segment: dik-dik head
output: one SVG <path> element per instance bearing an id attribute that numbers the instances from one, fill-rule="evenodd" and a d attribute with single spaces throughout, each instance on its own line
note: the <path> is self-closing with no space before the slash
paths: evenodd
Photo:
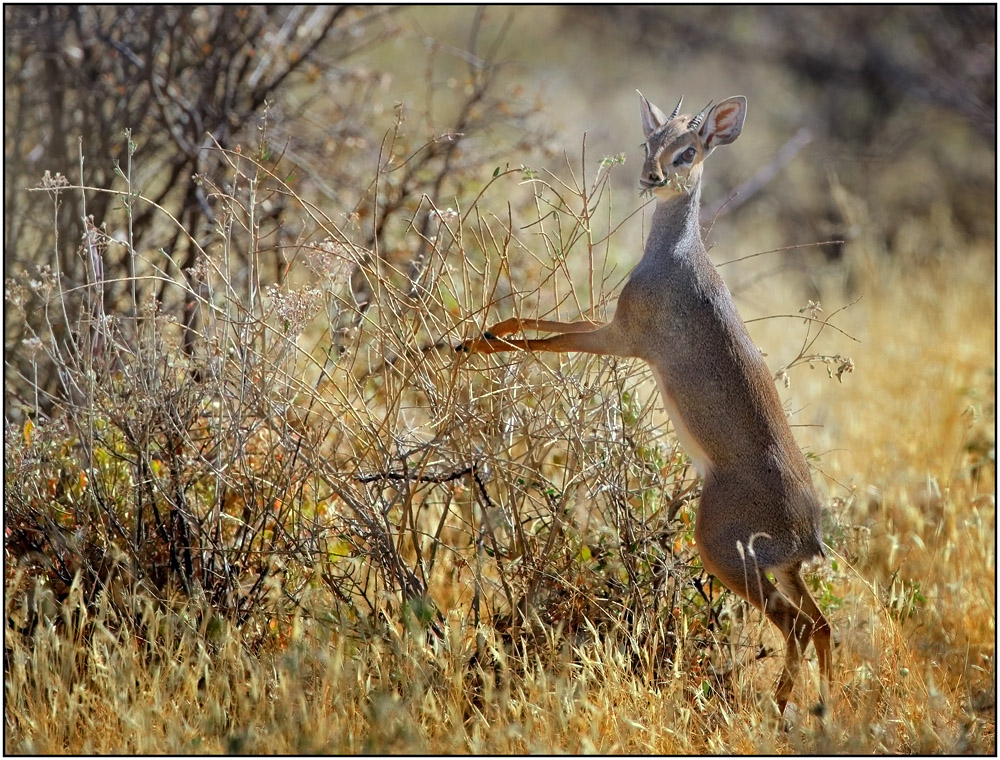
<path id="1" fill-rule="evenodd" d="M 665 200 L 691 192 L 700 178 L 701 164 L 715 147 L 733 142 L 741 132 L 746 112 L 746 97 L 740 96 L 729 97 L 713 107 L 709 104 L 696 116 L 679 115 L 681 100 L 669 117 L 639 93 L 642 126 L 646 139 L 644 143 L 645 157 L 639 183 L 643 192 L 650 192 Z"/>

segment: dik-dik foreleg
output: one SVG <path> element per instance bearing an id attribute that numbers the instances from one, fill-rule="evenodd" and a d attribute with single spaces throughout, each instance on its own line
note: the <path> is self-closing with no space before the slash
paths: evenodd
<path id="1" fill-rule="evenodd" d="M 613 323 L 601 324 L 587 321 L 565 322 L 546 320 L 524 319 L 514 317 L 503 321 L 484 332 L 482 337 L 466 341 L 455 348 L 459 351 L 480 354 L 487 354 L 515 350 L 570 352 L 576 351 L 595 354 L 626 356 L 618 327 Z M 521 337 L 505 337 L 526 330 L 537 330 L 560 333 L 547 338 L 530 339 Z"/>

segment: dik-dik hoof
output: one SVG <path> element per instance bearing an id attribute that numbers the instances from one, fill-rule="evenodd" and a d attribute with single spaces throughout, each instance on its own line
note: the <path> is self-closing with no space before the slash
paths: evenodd
<path id="1" fill-rule="evenodd" d="M 467 341 L 455 346 L 456 352 L 472 353 L 472 348 L 470 347 L 478 341 L 473 340 Z M 495 340 L 496 338 L 493 334 L 488 331 L 485 331 L 480 340 L 487 341 Z"/>

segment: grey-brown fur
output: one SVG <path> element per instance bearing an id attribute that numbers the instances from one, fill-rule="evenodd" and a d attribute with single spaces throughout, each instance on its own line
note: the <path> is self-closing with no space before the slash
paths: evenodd
<path id="1" fill-rule="evenodd" d="M 509 318 L 459 348 L 474 353 L 523 350 L 575 351 L 640 358 L 650 364 L 678 437 L 705 481 L 694 533 L 706 569 L 758 608 L 783 632 L 787 642 L 786 664 L 774 698 L 783 712 L 808 642 L 815 640 L 822 677 L 822 698 L 826 701 L 831 668 L 830 627 L 806 589 L 800 574 L 802 563 L 823 555 L 820 521 L 821 506 L 804 457 L 794 439 L 771 376 L 736 309 L 732 296 L 709 258 L 700 235 L 699 208 L 703 160 L 716 148 L 738 138 L 747 112 L 745 97 L 728 98 L 694 116 L 667 115 L 640 95 L 640 116 L 646 140 L 640 187 L 658 197 L 643 255 L 622 291 L 613 321 L 604 325 Z M 526 328 L 560 333 L 545 339 L 510 338 Z M 764 573 L 773 572 L 777 589 Z"/>

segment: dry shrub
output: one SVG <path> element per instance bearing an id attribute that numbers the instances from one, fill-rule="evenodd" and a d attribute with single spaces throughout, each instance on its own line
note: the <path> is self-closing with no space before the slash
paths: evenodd
<path id="1" fill-rule="evenodd" d="M 265 158 L 219 148 L 230 174 L 209 185 L 220 217 L 220 243 L 202 251 L 182 282 L 200 311 L 196 336 L 151 301 L 133 317 L 110 313 L 101 300 L 100 281 L 66 292 L 55 278 L 34 288 L 53 320 L 79 313 L 72 344 L 37 335 L 32 346 L 58 366 L 65 395 L 52 419 L 37 415 L 7 434 L 7 567 L 12 649 L 21 660 L 22 702 L 9 713 L 29 749 L 35 730 L 15 716 L 30 714 L 51 676 L 74 681 L 108 655 L 99 642 L 156 642 L 155 660 L 187 661 L 206 683 L 222 678 L 227 696 L 249 667 L 243 653 L 292 658 L 305 638 L 336 641 L 334 659 L 353 673 L 386 670 L 384 692 L 354 694 L 373 711 L 352 719 L 391 727 L 376 738 L 318 739 L 293 694 L 298 671 L 266 681 L 302 728 L 289 751 L 389 751 L 422 746 L 411 702 L 426 687 L 430 715 L 446 709 L 454 725 L 528 718 L 497 711 L 499 695 L 521 689 L 525 678 L 545 701 L 568 688 L 586 702 L 587 685 L 629 679 L 676 692 L 678 667 L 693 674 L 699 699 L 732 689 L 727 652 L 731 617 L 700 569 L 692 544 L 692 503 L 698 483 L 654 406 L 655 393 L 644 365 L 607 359 L 510 355 L 482 360 L 454 353 L 452 346 L 509 309 L 531 317 L 571 311 L 606 319 L 608 294 L 619 284 L 601 273 L 615 219 L 598 220 L 618 158 L 604 161 L 590 186 L 527 169 L 497 169 L 466 209 L 438 208 L 424 199 L 390 260 L 354 242 L 334 221 L 303 201 Z M 253 222 L 258 205 L 279 193 L 319 230 L 285 254 L 287 269 L 308 272 L 270 285 L 259 277 L 267 250 Z M 221 717 L 196 733 L 247 751 L 266 748 Z M 347 698 L 320 660 L 309 699 Z M 71 663 L 35 660 L 59 654 L 45 636 L 70 636 L 80 650 Z M 52 747 L 90 748 L 87 726 L 74 724 Z M 92 226 L 83 244 L 96 261 L 114 242 Z M 508 746 L 514 751 L 538 750 L 529 721 Z M 581 715 L 572 709 L 558 735 L 577 737 Z M 593 726 L 580 735 L 580 749 L 606 746 Z M 250 272 L 234 267 L 231 250 L 249 250 Z M 793 364 L 809 360 L 817 319 Z M 759 648 L 743 640 L 735 657 L 749 663 Z M 106 687 L 106 699 L 129 699 L 140 691 Z M 645 748 L 629 730 L 611 746 Z M 194 750 L 185 732 L 161 740 Z M 232 659 L 225 676 L 213 666 L 222 651 Z M 85 723 L 118 708 L 89 707 Z M 203 701 L 202 686 L 189 681 L 190 700 Z M 513 291 L 512 283 L 536 282 L 530 293 Z M 80 191 L 59 182 L 49 195 Z M 475 728 L 467 746 L 486 746 Z M 406 707 L 397 734 L 391 715 Z M 226 701 L 208 712 L 222 715 L 233 707 Z M 82 707 L 65 704 L 74 721 Z M 391 672 L 403 663 L 405 683 Z"/>
<path id="2" fill-rule="evenodd" d="M 219 243 L 199 250 L 193 269 L 176 276 L 150 265 L 136 278 L 181 287 L 200 314 L 182 324 L 152 298 L 124 315 L 104 300 L 104 260 L 119 243 L 90 223 L 80 249 L 91 265 L 87 285 L 66 289 L 60 276 L 7 285 L 12 308 L 39 299 L 47 321 L 25 344 L 40 365 L 57 367 L 59 393 L 48 416 L 37 406 L 19 428 L 7 427 L 5 485 L 9 653 L 18 669 L 18 702 L 7 712 L 22 749 L 35 747 L 28 717 L 56 684 L 87 680 L 138 644 L 147 648 L 141 662 L 185 661 L 209 681 L 219 677 L 210 666 L 220 646 L 231 656 L 287 651 L 303 626 L 346 640 L 369 641 L 422 630 L 441 647 L 456 624 L 463 663 L 480 658 L 484 684 L 505 656 L 503 642 L 488 643 L 496 629 L 508 646 L 527 627 L 543 651 L 618 625 L 631 634 L 627 661 L 651 674 L 673 650 L 675 620 L 691 562 L 690 529 L 682 537 L 677 516 L 693 490 L 684 459 L 651 423 L 651 395 L 640 367 L 588 361 L 587 370 L 536 364 L 527 355 L 484 369 L 455 354 L 451 345 L 480 328 L 484 303 L 544 314 L 565 300 L 582 305 L 567 266 L 587 241 L 575 204 L 592 205 L 606 189 L 609 161 L 591 187 L 557 187 L 525 169 L 497 170 L 466 210 L 440 209 L 423 199 L 391 259 L 356 244 L 336 223 L 302 200 L 270 165 L 265 143 L 255 157 L 216 146 L 228 175 L 205 183 L 219 219 Z M 284 253 L 287 270 L 309 272 L 269 285 L 259 262 L 275 255 L 260 236 L 259 206 L 279 194 L 320 232 Z M 45 748 L 88 748 L 86 734 L 116 705 L 80 703 L 67 694 L 65 734 L 47 736 Z M 545 282 L 548 298 L 494 295 L 534 276 Z M 47 174 L 40 188 L 57 209 L 65 194 L 83 191 Z M 151 686 L 102 685 L 103 698 L 130 701 Z M 559 255 L 532 260 L 522 227 Z M 494 196 L 518 198 L 504 219 L 488 212 Z M 603 282 L 598 282 L 590 313 L 603 312 Z M 239 735 L 223 722 L 217 728 L 240 747 Z M 148 254 L 125 244 L 128 255 L 146 264 Z M 137 208 L 150 201 L 135 193 L 123 199 Z M 73 643 L 66 661 L 54 637 Z M 109 669 L 121 673 L 140 665 L 134 659 Z"/>

